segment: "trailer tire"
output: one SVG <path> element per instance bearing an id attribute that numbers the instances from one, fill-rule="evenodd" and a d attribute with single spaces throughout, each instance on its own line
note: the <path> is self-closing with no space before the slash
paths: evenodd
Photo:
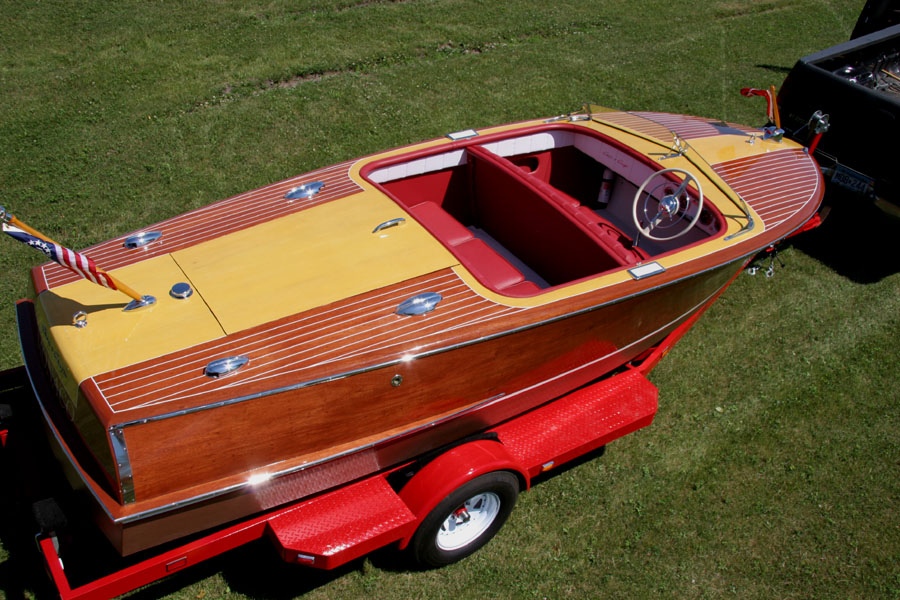
<path id="1" fill-rule="evenodd" d="M 513 473 L 506 471 L 495 471 L 470 480 L 449 494 L 427 515 L 418 528 L 410 543 L 413 560 L 422 567 L 441 567 L 463 559 L 484 546 L 499 530 L 506 521 L 514 506 L 519 492 L 519 480 Z"/>

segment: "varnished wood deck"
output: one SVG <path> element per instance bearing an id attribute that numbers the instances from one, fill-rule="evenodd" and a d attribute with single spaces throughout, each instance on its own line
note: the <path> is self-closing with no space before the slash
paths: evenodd
<path id="1" fill-rule="evenodd" d="M 810 203 L 818 203 L 821 197 L 822 181 L 815 163 L 804 150 L 792 148 L 784 150 L 716 164 L 712 167 L 760 216 L 766 230 L 771 230 L 788 221 L 799 212 L 803 211 Z"/>
<path id="2" fill-rule="evenodd" d="M 191 246 L 237 231 L 245 229 L 333 200 L 353 194 L 361 189 L 347 174 L 354 161 L 348 161 L 274 183 L 209 205 L 144 228 L 138 231 L 157 231 L 163 234 L 161 241 L 143 248 L 130 250 L 123 247 L 124 240 L 133 233 L 87 248 L 83 252 L 108 271 Z M 53 262 L 49 262 L 35 269 L 38 291 L 54 288 L 79 279 L 77 274 Z M 320 180 L 324 185 L 320 192 L 311 198 L 287 200 L 284 195 L 295 186 Z"/>

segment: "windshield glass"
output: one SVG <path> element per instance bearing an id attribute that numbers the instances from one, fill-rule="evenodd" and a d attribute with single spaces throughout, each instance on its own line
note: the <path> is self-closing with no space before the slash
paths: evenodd
<path id="1" fill-rule="evenodd" d="M 744 200 L 720 178 L 713 167 L 702 155 L 693 148 L 688 140 L 692 138 L 702 138 L 718 135 L 737 135 L 751 138 L 759 134 L 754 130 L 722 121 L 669 113 L 621 111 L 593 104 L 585 104 L 584 111 L 591 120 L 632 134 L 660 145 L 659 160 L 682 156 L 694 165 L 726 195 L 740 212 L 740 215 L 725 215 L 741 221 L 741 233 L 753 228 L 753 220 L 748 207 Z"/>

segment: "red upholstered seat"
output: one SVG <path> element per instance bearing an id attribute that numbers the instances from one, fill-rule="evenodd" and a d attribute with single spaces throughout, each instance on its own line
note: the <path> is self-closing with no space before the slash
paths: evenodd
<path id="1" fill-rule="evenodd" d="M 454 251 L 459 257 L 463 264 L 482 282 L 498 291 L 524 281 L 524 277 L 519 271 L 481 240 L 473 239 L 454 246 Z"/>
<path id="2" fill-rule="evenodd" d="M 580 205 L 574 213 L 577 219 L 582 223 L 591 226 L 603 221 L 593 210 L 586 206 Z"/>
<path id="3" fill-rule="evenodd" d="M 584 165 L 562 150 L 506 159 L 478 145 L 466 147 L 466 162 L 441 170 L 384 182 L 384 189 L 454 254 L 462 265 L 487 287 L 499 293 L 511 296 L 527 296 L 539 293 L 543 288 L 561 285 L 610 270 L 634 264 L 646 258 L 644 250 L 634 247 L 631 239 L 577 199 L 597 195 L 590 182 L 581 186 L 567 180 L 580 178 Z M 551 159 L 556 162 L 556 178 L 549 172 Z"/>
<path id="4" fill-rule="evenodd" d="M 638 248 L 632 247 L 630 241 L 620 232 L 614 227 L 604 222 L 596 222 L 596 218 L 594 222 L 589 224 L 589 228 L 595 235 L 597 239 L 609 253 L 617 259 L 621 265 L 626 266 L 644 260 L 646 257 L 644 252 Z"/>
<path id="5" fill-rule="evenodd" d="M 537 179 L 532 179 L 531 184 L 547 198 L 561 206 L 571 211 L 577 210 L 580 205 L 579 201 L 562 191 L 555 188 L 547 182 Z"/>
<path id="6" fill-rule="evenodd" d="M 501 289 L 504 295 L 519 297 L 532 295 L 541 291 L 541 288 L 536 284 L 530 281 L 525 280 L 508 286 Z"/>
<path id="7" fill-rule="evenodd" d="M 597 243 L 584 225 L 579 225 L 570 215 L 572 210 L 556 199 L 550 199 L 550 194 L 558 195 L 541 182 L 521 178 L 513 164 L 477 146 L 469 149 L 470 166 L 473 172 L 473 185 L 478 225 L 505 248 L 535 272 L 551 286 L 558 285 L 620 266 L 617 259 L 598 250 Z"/>
<path id="8" fill-rule="evenodd" d="M 423 202 L 409 208 L 409 210 L 415 217 L 420 222 L 439 239 L 452 246 L 460 244 L 473 239 L 473 234 L 456 219 L 434 202 Z"/>

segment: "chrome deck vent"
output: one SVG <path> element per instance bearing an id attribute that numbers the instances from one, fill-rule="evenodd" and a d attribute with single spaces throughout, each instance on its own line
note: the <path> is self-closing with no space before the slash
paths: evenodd
<path id="1" fill-rule="evenodd" d="M 291 200 L 295 199 L 312 197 L 321 191 L 325 184 L 320 181 L 315 181 L 313 182 L 309 182 L 293 188 L 286 193 L 285 198 Z"/>
<path id="2" fill-rule="evenodd" d="M 433 311 L 438 303 L 442 300 L 442 296 L 438 293 L 434 292 L 426 292 L 404 300 L 395 311 L 398 315 L 406 316 L 421 315 Z"/>
<path id="3" fill-rule="evenodd" d="M 148 232 L 143 232 L 127 237 L 123 244 L 124 247 L 130 249 L 136 249 L 156 242 L 162 238 L 162 233 L 157 231 L 150 231 Z"/>
<path id="4" fill-rule="evenodd" d="M 249 358 L 244 356 L 235 356 L 218 359 L 210 362 L 204 369 L 204 374 L 212 378 L 217 378 L 226 376 L 235 372 L 249 362 Z"/>

